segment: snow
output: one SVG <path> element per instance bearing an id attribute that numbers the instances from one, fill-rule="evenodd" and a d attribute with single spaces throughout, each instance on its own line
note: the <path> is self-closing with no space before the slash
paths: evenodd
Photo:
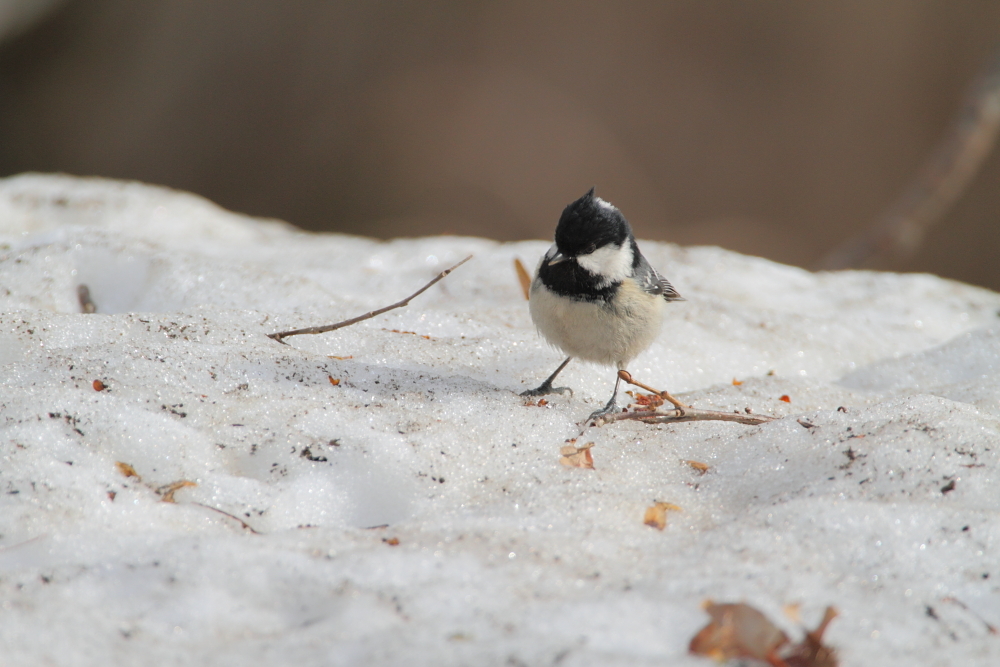
<path id="1" fill-rule="evenodd" d="M 45 175 L 0 179 L 0 661 L 5 665 L 307 665 L 710 665 L 687 651 L 688 640 L 708 621 L 700 602 L 748 601 L 796 638 L 803 632 L 782 607 L 801 603 L 802 622 L 812 627 L 829 604 L 841 612 L 826 634 L 845 664 L 1000 664 L 1000 640 L 985 625 L 1000 626 L 998 454 L 1000 450 L 1000 294 L 934 277 L 863 272 L 813 273 L 718 249 L 642 242 L 645 255 L 688 300 L 670 305 L 663 334 L 630 368 L 635 377 L 703 408 L 761 412 L 783 418 L 761 426 L 705 422 L 653 426 L 623 422 L 586 430 L 577 443 L 593 442 L 594 471 L 560 465 L 560 448 L 582 431 L 579 422 L 610 396 L 613 371 L 573 362 L 559 378 L 576 392 L 532 407 L 516 393 L 538 384 L 562 360 L 533 330 L 511 262 L 533 266 L 550 243 L 439 237 L 388 241 L 300 232 L 283 223 L 242 217 L 189 194 L 139 184 Z M 266 333 L 342 320 L 401 299 L 468 254 L 475 258 L 403 309 L 334 332 L 273 342 Z M 662 532 L 643 524 L 644 511 L 657 500 L 680 505 Z M 77 285 L 88 285 L 98 313 L 80 314 Z M 194 482 L 163 503 L 164 486 L 183 480 Z M 701 476 L 686 459 L 712 466 Z"/>

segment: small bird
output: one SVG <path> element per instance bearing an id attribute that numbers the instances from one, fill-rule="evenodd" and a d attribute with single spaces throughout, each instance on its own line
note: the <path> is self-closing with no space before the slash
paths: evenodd
<path id="1" fill-rule="evenodd" d="M 546 340 L 569 356 L 538 388 L 523 392 L 521 396 L 538 396 L 553 393 L 572 392 L 568 387 L 554 388 L 551 384 L 572 358 L 625 369 L 628 363 L 648 347 L 659 333 L 665 302 L 683 300 L 676 290 L 652 268 L 639 249 L 629 224 L 618 208 L 596 196 L 592 189 L 564 209 L 555 230 L 555 242 L 541 260 L 530 288 L 529 308 L 533 322 Z M 619 411 L 616 401 L 620 380 L 618 376 L 612 396 L 603 409 L 593 412 L 588 421 Z"/>

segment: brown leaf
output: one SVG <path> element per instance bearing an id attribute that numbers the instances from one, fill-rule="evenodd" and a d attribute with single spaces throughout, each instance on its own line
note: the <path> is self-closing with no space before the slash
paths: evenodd
<path id="1" fill-rule="evenodd" d="M 683 511 L 682 508 L 674 504 L 660 501 L 655 501 L 653 506 L 646 509 L 644 517 L 644 524 L 655 528 L 662 531 L 666 527 L 668 511 Z"/>
<path id="2" fill-rule="evenodd" d="M 783 395 L 778 399 L 781 401 L 788 403 L 792 402 L 791 401 L 790 397 L 787 395 Z"/>
<path id="3" fill-rule="evenodd" d="M 634 405 L 638 406 L 638 409 L 647 410 L 654 410 L 658 407 L 663 405 L 664 401 L 663 397 L 657 394 L 647 394 L 628 392 L 634 399 Z"/>
<path id="4" fill-rule="evenodd" d="M 336 386 L 340 384 L 340 379 L 336 379 L 331 376 L 328 376 L 328 379 L 331 385 Z"/>
<path id="5" fill-rule="evenodd" d="M 560 452 L 562 456 L 560 460 L 561 464 L 568 467 L 575 467 L 589 469 L 594 469 L 594 462 L 590 451 L 595 443 L 591 442 L 581 447 L 577 447 L 569 445 L 561 448 Z"/>
<path id="6" fill-rule="evenodd" d="M 839 663 L 834 649 L 822 643 L 822 637 L 828 625 L 838 614 L 833 607 L 827 607 L 822 620 L 816 630 L 807 633 L 803 641 L 793 646 L 784 658 L 786 664 L 790 667 L 836 667 Z"/>
<path id="7" fill-rule="evenodd" d="M 339 360 L 348 360 L 353 359 L 353 355 L 346 356 L 342 356 L 328 355 L 328 358 Z"/>
<path id="8" fill-rule="evenodd" d="M 733 378 L 732 383 L 735 386 L 739 386 L 743 384 L 743 382 L 738 380 L 735 378 Z"/>
<path id="9" fill-rule="evenodd" d="M 797 624 L 801 624 L 801 603 L 791 603 L 783 606 L 782 611 L 788 619 Z"/>
<path id="10" fill-rule="evenodd" d="M 400 540 L 396 537 L 391 537 L 387 538 L 383 538 L 382 541 L 390 546 L 397 546 L 400 544 Z"/>
<path id="11" fill-rule="evenodd" d="M 95 379 L 92 384 L 94 390 L 99 392 L 105 390 L 106 386 L 101 380 Z"/>
<path id="12" fill-rule="evenodd" d="M 685 460 L 684 463 L 685 463 L 698 472 L 703 475 L 707 473 L 710 468 L 708 464 L 693 460 Z"/>
<path id="13" fill-rule="evenodd" d="M 528 300 L 530 295 L 530 288 L 532 280 L 530 275 L 519 258 L 514 258 L 514 264 L 515 270 L 525 299 Z"/>
<path id="14" fill-rule="evenodd" d="M 116 466 L 123 475 L 127 477 L 135 477 L 139 481 L 141 481 L 141 477 L 130 464 L 123 462 L 116 462 Z"/>
<path id="15" fill-rule="evenodd" d="M 174 494 L 179 490 L 186 487 L 194 487 L 198 484 L 187 480 L 181 480 L 176 482 L 166 485 L 157 489 L 157 493 L 161 495 L 162 502 L 175 503 Z"/>
<path id="16" fill-rule="evenodd" d="M 93 301 L 88 286 L 84 284 L 80 284 L 77 288 L 77 293 L 78 299 L 81 309 L 81 313 L 90 314 L 95 313 L 97 309 L 96 305 Z"/>
<path id="17" fill-rule="evenodd" d="M 775 652 L 788 641 L 787 636 L 760 612 L 751 606 L 742 603 L 734 604 L 715 604 L 707 600 L 704 606 L 705 610 L 711 617 L 711 622 L 698 632 L 690 642 L 689 651 L 694 654 L 705 655 L 720 661 L 737 658 L 750 658 L 767 661 L 774 665 L 783 665 Z"/>

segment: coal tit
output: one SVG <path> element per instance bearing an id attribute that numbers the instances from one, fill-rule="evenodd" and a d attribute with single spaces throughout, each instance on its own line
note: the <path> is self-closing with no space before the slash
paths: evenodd
<path id="1" fill-rule="evenodd" d="M 683 300 L 674 288 L 652 268 L 640 252 L 628 221 L 616 207 L 596 196 L 593 189 L 565 208 L 556 227 L 554 244 L 542 258 L 530 289 L 529 307 L 532 320 L 544 338 L 569 356 L 538 388 L 524 392 L 521 396 L 535 396 L 571 390 L 551 386 L 554 379 L 574 357 L 623 370 L 629 362 L 650 345 L 660 331 L 665 302 Z M 588 419 L 595 419 L 618 411 L 616 400 L 620 377 L 611 398 L 604 408 L 593 413 Z"/>

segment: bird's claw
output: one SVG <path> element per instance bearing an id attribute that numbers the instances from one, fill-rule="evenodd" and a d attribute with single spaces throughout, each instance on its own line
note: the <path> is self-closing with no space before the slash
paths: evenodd
<path id="1" fill-rule="evenodd" d="M 621 411 L 621 409 L 613 398 L 610 402 L 601 409 L 594 412 L 588 417 L 586 421 L 589 422 L 595 421 L 611 415 L 616 414 Z"/>
<path id="2" fill-rule="evenodd" d="M 573 395 L 573 390 L 568 387 L 554 387 L 544 384 L 536 388 L 524 391 L 519 395 L 523 397 L 534 397 L 547 395 L 555 393 L 565 395 L 567 394 L 571 396 Z"/>

